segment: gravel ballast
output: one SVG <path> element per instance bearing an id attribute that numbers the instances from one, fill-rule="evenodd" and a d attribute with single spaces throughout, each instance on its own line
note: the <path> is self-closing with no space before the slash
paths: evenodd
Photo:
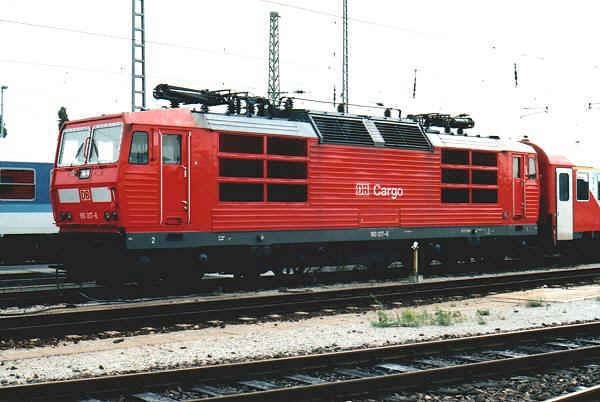
<path id="1" fill-rule="evenodd" d="M 228 325 L 223 328 L 218 327 L 117 338 L 86 340 L 79 341 L 77 335 L 57 345 L 25 349 L 8 349 L 0 352 L 0 381 L 3 385 L 84 377 L 247 360 L 412 342 L 456 336 L 462 336 L 600 319 L 600 285 L 589 285 L 570 289 L 546 289 L 440 303 L 412 308 L 416 312 L 426 311 L 434 316 L 436 311 L 450 312 L 458 319 L 450 325 L 433 325 L 428 323 L 418 327 L 377 327 L 372 324 L 379 318 L 377 312 L 320 316 L 297 321 L 270 322 Z M 400 316 L 410 308 L 398 308 L 384 311 L 386 317 Z"/>

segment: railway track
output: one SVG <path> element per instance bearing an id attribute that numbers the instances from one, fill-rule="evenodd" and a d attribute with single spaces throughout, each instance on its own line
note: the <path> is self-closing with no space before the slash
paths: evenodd
<path id="1" fill-rule="evenodd" d="M 395 302 L 413 302 L 417 299 L 464 296 L 489 292 L 521 289 L 545 285 L 573 283 L 592 280 L 600 276 L 600 266 L 496 275 L 490 275 L 459 279 L 430 281 L 416 284 L 402 283 L 388 283 L 351 286 L 334 289 L 316 289 L 307 291 L 275 292 L 264 294 L 243 294 L 184 299 L 165 299 L 142 302 L 86 306 L 62 310 L 55 310 L 38 314 L 25 314 L 0 318 L 0 339 L 17 339 L 59 337 L 69 334 L 92 334 L 110 330 L 126 331 L 147 327 L 161 327 L 184 323 L 203 323 L 207 325 L 216 321 L 234 321 L 242 317 L 264 318 L 271 314 L 288 314 L 297 312 L 320 313 L 324 309 L 365 308 L 372 309 L 374 304 L 383 304 Z"/>
<path id="2" fill-rule="evenodd" d="M 486 378 L 500 378 L 518 373 L 536 372 L 556 367 L 573 367 L 600 358 L 600 322 L 589 323 L 429 342 L 257 361 L 153 372 L 4 387 L 0 389 L 0 400 L 82 400 L 87 398 L 95 401 L 122 400 L 161 401 L 293 401 L 346 400 L 353 397 L 384 395 L 398 390 L 423 389 L 439 384 L 457 383 Z"/>
<path id="3" fill-rule="evenodd" d="M 577 391 L 572 393 L 561 395 L 557 397 L 544 401 L 547 402 L 596 402 L 600 400 L 600 385 L 590 387 L 583 390 Z"/>
<path id="4" fill-rule="evenodd" d="M 379 272 L 375 275 L 368 269 L 358 267 L 346 267 L 340 271 L 338 268 L 312 271 L 302 274 L 272 275 L 268 274 L 253 278 L 235 278 L 231 275 L 222 275 L 208 274 L 203 277 L 199 275 L 196 280 L 187 277 L 186 281 L 171 280 L 147 283 L 134 282 L 108 286 L 104 286 L 95 282 L 76 283 L 67 281 L 64 271 L 59 269 L 54 272 L 44 272 L 34 271 L 39 265 L 0 266 L 0 307 L 21 306 L 55 303 L 83 303 L 89 300 L 121 300 L 178 296 L 183 294 L 210 295 L 217 291 L 225 292 L 248 291 L 320 285 L 376 281 L 390 281 L 405 277 L 405 268 L 395 268 Z M 469 275 L 494 274 L 514 272 L 514 267 L 507 265 L 491 272 L 488 266 L 475 263 L 471 263 L 449 270 L 434 266 L 428 274 L 428 278 L 450 278 L 460 275 Z"/>

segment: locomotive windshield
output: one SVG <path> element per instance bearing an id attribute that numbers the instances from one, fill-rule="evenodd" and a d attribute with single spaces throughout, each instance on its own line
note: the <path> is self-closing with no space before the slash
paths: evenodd
<path id="1" fill-rule="evenodd" d="M 63 133 L 58 162 L 58 166 L 78 166 L 86 164 L 91 164 L 112 163 L 118 161 L 122 132 L 122 125 L 118 124 L 113 124 L 95 127 L 91 135 L 89 127 L 65 131 Z"/>
<path id="2" fill-rule="evenodd" d="M 88 164 L 110 163 L 118 161 L 121 139 L 122 125 L 111 125 L 113 126 L 95 127 L 89 147 Z"/>
<path id="3" fill-rule="evenodd" d="M 66 132 L 63 132 L 58 162 L 58 166 L 76 166 L 84 164 L 86 159 L 85 150 L 86 140 L 89 133 L 89 129 L 88 127 Z"/>

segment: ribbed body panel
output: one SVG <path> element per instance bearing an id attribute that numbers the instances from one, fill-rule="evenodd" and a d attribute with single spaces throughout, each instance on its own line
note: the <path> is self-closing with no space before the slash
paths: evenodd
<path id="1" fill-rule="evenodd" d="M 157 225 L 160 221 L 160 176 L 152 170 L 146 169 L 141 169 L 137 166 L 126 171 L 123 176 L 119 190 L 120 200 L 122 204 L 128 206 L 124 211 L 126 220 L 131 227 L 142 227 L 150 225 Z"/>
<path id="2" fill-rule="evenodd" d="M 525 215 L 529 220 L 533 217 L 537 218 L 540 212 L 540 186 L 536 184 L 527 184 L 525 188 Z"/>
<path id="3" fill-rule="evenodd" d="M 526 185 L 526 215 L 514 220 L 511 215 L 512 200 L 510 193 L 512 186 L 509 166 L 501 161 L 498 167 L 499 197 L 497 204 L 476 203 L 450 204 L 441 202 L 441 161 L 439 148 L 434 152 L 424 152 L 365 147 L 331 145 L 312 142 L 309 149 L 309 191 L 308 202 L 296 206 L 292 203 L 279 205 L 262 203 L 253 205 L 243 204 L 219 206 L 212 211 L 212 227 L 213 231 L 288 229 L 306 229 L 356 227 L 433 227 L 519 224 L 536 223 L 539 209 L 539 183 L 533 181 Z M 359 194 L 361 185 L 369 192 Z"/>

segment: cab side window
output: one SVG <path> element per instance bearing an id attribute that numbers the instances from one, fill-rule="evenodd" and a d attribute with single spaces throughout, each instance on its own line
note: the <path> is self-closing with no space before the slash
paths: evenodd
<path id="1" fill-rule="evenodd" d="M 181 164 L 181 136 L 177 134 L 165 134 L 162 138 L 162 158 L 163 164 Z"/>
<path id="2" fill-rule="evenodd" d="M 129 164 L 148 164 L 149 157 L 148 156 L 148 134 L 145 132 L 138 132 L 140 131 L 134 133 L 132 137 L 130 150 L 129 157 Z"/>

